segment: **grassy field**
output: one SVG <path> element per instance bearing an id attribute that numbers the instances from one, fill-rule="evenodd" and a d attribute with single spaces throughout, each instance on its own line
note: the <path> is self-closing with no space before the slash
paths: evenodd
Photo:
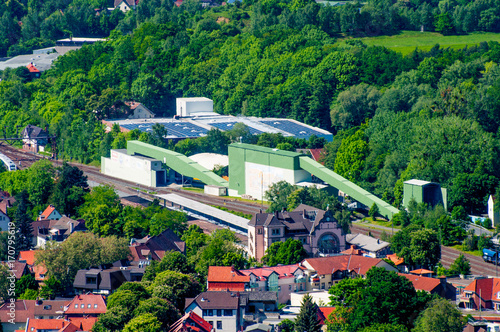
<path id="1" fill-rule="evenodd" d="M 370 46 L 383 46 L 401 53 L 404 55 L 408 54 L 416 48 L 427 51 L 431 49 L 434 45 L 439 44 L 441 48 L 445 48 L 449 47 L 453 49 L 460 49 L 466 46 L 472 46 L 485 41 L 495 41 L 500 42 L 500 34 L 496 33 L 472 33 L 468 35 L 452 36 L 444 36 L 438 33 L 429 32 L 404 31 L 399 34 L 390 36 L 386 36 L 359 38 L 364 43 Z"/>

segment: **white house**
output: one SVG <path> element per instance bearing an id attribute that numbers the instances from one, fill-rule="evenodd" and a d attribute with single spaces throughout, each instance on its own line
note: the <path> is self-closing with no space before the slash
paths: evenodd
<path id="1" fill-rule="evenodd" d="M 144 105 L 142 103 L 138 103 L 138 102 L 133 101 L 131 102 L 125 102 L 125 104 L 129 107 L 132 112 L 132 114 L 127 118 L 132 119 L 143 119 L 154 118 L 155 114 Z"/>

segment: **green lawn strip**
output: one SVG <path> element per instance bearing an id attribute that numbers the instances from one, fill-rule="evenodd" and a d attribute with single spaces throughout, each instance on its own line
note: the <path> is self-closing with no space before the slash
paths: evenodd
<path id="1" fill-rule="evenodd" d="M 359 38 L 364 43 L 370 46 L 384 46 L 390 49 L 400 52 L 405 55 L 411 52 L 416 48 L 423 50 L 429 50 L 438 43 L 441 48 L 463 49 L 466 46 L 471 46 L 479 44 L 480 42 L 495 41 L 500 42 L 500 34 L 496 33 L 473 33 L 466 35 L 462 35 L 444 36 L 438 33 L 431 32 L 403 31 L 399 34 L 388 36 L 369 37 Z M 342 43 L 344 39 L 340 39 L 339 42 Z"/>
<path id="2" fill-rule="evenodd" d="M 463 253 L 470 254 L 476 256 L 482 257 L 483 254 L 482 251 L 478 250 L 470 251 L 464 251 L 461 244 L 457 244 L 449 247 L 455 249 Z"/>
<path id="3" fill-rule="evenodd" d="M 226 212 L 239 216 L 243 218 L 249 219 L 249 221 L 252 217 L 252 215 L 250 214 L 245 214 L 245 213 L 232 210 L 229 209 L 225 207 L 213 205 L 211 205 L 211 206 Z"/>

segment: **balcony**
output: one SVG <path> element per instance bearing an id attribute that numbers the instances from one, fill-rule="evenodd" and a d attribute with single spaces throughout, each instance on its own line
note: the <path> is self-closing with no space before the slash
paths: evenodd
<path id="1" fill-rule="evenodd" d="M 297 283 L 304 283 L 308 281 L 307 279 L 308 278 L 304 276 L 302 277 L 296 277 L 294 282 Z"/>

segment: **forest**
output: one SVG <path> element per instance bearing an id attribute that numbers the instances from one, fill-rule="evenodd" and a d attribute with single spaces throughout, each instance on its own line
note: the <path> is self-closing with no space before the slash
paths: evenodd
<path id="1" fill-rule="evenodd" d="M 141 133 L 105 132 L 100 120 L 126 114 L 125 100 L 141 101 L 159 116 L 173 116 L 176 97 L 203 96 L 213 99 L 215 111 L 224 114 L 291 118 L 332 131 L 335 135 L 334 141 L 325 145 L 324 161 L 326 166 L 397 206 L 401 204 L 403 181 L 413 178 L 438 182 L 449 191 L 449 206 L 463 206 L 469 214 L 483 212 L 487 195 L 495 193 L 500 175 L 498 136 L 500 121 L 499 107 L 500 44 L 487 41 L 457 50 L 436 46 L 428 51 L 416 50 L 405 56 L 383 47 L 366 46 L 354 37 L 397 33 L 403 29 L 434 31 L 461 34 L 477 31 L 496 31 L 500 30 L 500 3 L 485 0 L 467 1 L 368 1 L 362 5 L 354 3 L 333 7 L 307 1 L 245 1 L 204 9 L 197 0 L 185 0 L 179 8 L 169 1 L 139 2 L 137 9 L 126 13 L 104 10 L 110 3 L 77 1 L 49 1 L 40 6 L 33 1 L 9 0 L 1 6 L 0 40 L 8 41 L 7 54 L 49 44 L 57 38 L 72 35 L 108 36 L 107 41 L 85 46 L 58 58 L 40 79 L 31 80 L 23 69 L 6 69 L 0 75 L 0 128 L 2 135 L 15 136 L 17 128 L 29 124 L 47 127 L 57 138 L 58 156 L 86 163 L 98 164 L 111 148 L 123 147 L 127 139 L 140 139 Z M 186 141 L 175 149 L 186 154 L 213 148 L 213 143 Z M 269 146 L 286 143 L 301 147 L 318 146 L 317 142 L 288 142 L 282 138 L 264 137 L 260 141 Z M 231 141 L 214 132 L 213 138 L 223 146 Z M 142 137 L 145 141 L 156 142 L 155 137 Z"/>

